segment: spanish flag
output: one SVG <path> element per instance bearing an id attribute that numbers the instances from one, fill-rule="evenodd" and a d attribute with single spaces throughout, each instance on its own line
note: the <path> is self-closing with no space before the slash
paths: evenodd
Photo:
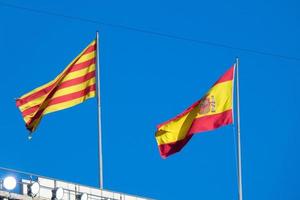
<path id="1" fill-rule="evenodd" d="M 181 150 L 184 146 L 192 137 L 196 133 L 213 130 L 222 126 L 234 123 L 233 122 L 233 94 L 234 66 L 232 66 L 212 87 L 203 97 L 177 116 L 157 126 L 156 139 L 161 156 L 165 158 Z"/>
<path id="2" fill-rule="evenodd" d="M 87 99 L 94 97 L 96 92 L 95 77 L 96 51 L 96 41 L 94 40 L 63 70 L 56 78 L 48 83 L 41 86 L 22 96 L 16 100 L 16 104 L 20 111 L 26 124 L 26 128 L 31 132 L 35 131 L 39 123 L 44 115 L 53 112 L 65 109 L 81 103 Z"/>

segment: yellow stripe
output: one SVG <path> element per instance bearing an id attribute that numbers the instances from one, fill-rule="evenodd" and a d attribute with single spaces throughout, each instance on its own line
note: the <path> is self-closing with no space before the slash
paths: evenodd
<path id="1" fill-rule="evenodd" d="M 71 93 L 73 93 L 82 90 L 91 85 L 95 84 L 95 77 L 84 82 L 77 84 L 76 85 L 64 88 L 57 91 L 55 93 L 51 99 L 64 95 Z M 27 109 L 40 104 L 44 101 L 47 96 L 47 94 L 46 94 L 27 103 L 19 107 L 19 108 L 21 111 L 22 112 Z M 27 117 L 26 115 L 25 117 Z"/>
<path id="2" fill-rule="evenodd" d="M 76 99 L 65 102 L 59 103 L 60 104 L 55 104 L 47 107 L 45 110 L 43 114 L 47 114 L 53 112 L 65 109 L 76 105 L 81 103 L 86 100 L 95 96 L 96 92 L 94 91 L 92 91 L 90 92 L 84 96 Z"/>
<path id="3" fill-rule="evenodd" d="M 212 109 L 207 113 L 206 114 L 202 114 L 198 113 L 196 117 L 196 118 L 200 118 L 200 117 L 212 115 L 221 113 L 232 108 L 232 81 L 227 81 L 218 84 L 212 87 L 205 96 L 209 97 L 211 102 L 212 100 L 212 96 L 214 97 L 215 103 L 215 112 L 212 112 Z"/>
<path id="4" fill-rule="evenodd" d="M 89 86 L 94 85 L 95 83 L 95 78 L 91 78 L 93 79 L 90 79 L 80 84 L 79 84 L 69 87 L 61 89 L 56 92 L 55 93 L 51 99 L 72 93 L 73 93 L 83 90 Z"/>
<path id="5" fill-rule="evenodd" d="M 26 124 L 27 123 L 28 123 L 31 118 L 32 118 L 32 116 L 28 116 L 28 115 L 24 117 L 23 118 Z"/>
<path id="6" fill-rule="evenodd" d="M 95 71 L 95 64 L 90 65 L 89 67 L 81 69 L 82 70 L 75 71 L 67 74 L 62 80 L 62 82 L 76 78 L 83 76 L 90 72 Z"/>
<path id="7" fill-rule="evenodd" d="M 213 86 L 205 96 L 211 97 L 213 94 L 215 101 L 215 112 L 209 112 L 205 114 L 199 114 L 201 103 L 191 111 L 180 118 L 172 121 L 160 127 L 155 136 L 157 141 L 158 145 L 172 143 L 184 139 L 189 130 L 194 119 L 215 114 L 221 113 L 228 110 L 232 109 L 232 81 L 226 81 L 228 82 L 223 82 Z"/>
<path id="8" fill-rule="evenodd" d="M 75 64 L 80 64 L 81 63 L 89 60 L 96 57 L 96 51 L 92 51 L 94 52 L 91 52 L 87 54 L 83 54 Z"/>
<path id="9" fill-rule="evenodd" d="M 88 47 L 94 45 L 96 42 L 96 40 L 93 40 L 88 46 Z M 86 49 L 87 49 L 87 48 L 86 47 Z"/>
<path id="10" fill-rule="evenodd" d="M 181 140 L 185 138 L 187 133 L 190 128 L 190 127 L 196 116 L 199 109 L 199 105 L 193 109 L 189 112 L 180 118 L 176 120 L 170 122 L 160 127 L 155 136 L 157 141 L 158 145 L 167 143 L 176 142 L 176 141 Z"/>
<path id="11" fill-rule="evenodd" d="M 67 67 L 53 80 L 37 88 L 36 88 L 33 90 L 21 96 L 20 99 L 21 99 L 30 95 L 42 89 L 47 87 L 52 84 L 61 77 L 61 76 L 70 66 L 74 64 L 74 61 L 78 59 L 83 54 L 86 49 L 95 44 L 96 40 L 94 40 L 82 51 L 81 52 L 77 57 L 76 55 L 76 58 L 70 63 L 69 63 Z"/>

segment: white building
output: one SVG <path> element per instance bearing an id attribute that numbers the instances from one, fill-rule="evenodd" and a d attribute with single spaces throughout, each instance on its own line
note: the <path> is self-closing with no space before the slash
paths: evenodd
<path id="1" fill-rule="evenodd" d="M 37 176 L 33 176 L 29 175 L 30 178 L 23 178 L 19 179 L 16 177 L 10 178 L 10 180 L 6 179 L 8 177 L 2 177 L 0 180 L 0 200 L 151 200 L 153 199 L 131 195 L 110 191 L 106 190 L 102 190 L 95 188 L 67 182 Z M 13 178 L 16 180 L 14 184 Z"/>

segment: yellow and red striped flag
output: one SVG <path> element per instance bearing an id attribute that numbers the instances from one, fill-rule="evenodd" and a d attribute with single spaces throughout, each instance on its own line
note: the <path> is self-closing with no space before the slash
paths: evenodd
<path id="1" fill-rule="evenodd" d="M 94 97 L 96 92 L 95 68 L 96 60 L 96 42 L 94 39 L 56 78 L 48 83 L 41 86 L 22 96 L 16 100 L 16 105 L 20 109 L 27 128 L 31 132 L 35 131 L 39 123 L 44 115 L 53 112 L 71 107 L 81 103 L 87 99 Z"/>
<path id="2" fill-rule="evenodd" d="M 181 150 L 192 137 L 196 133 L 212 130 L 233 123 L 233 92 L 234 66 L 232 66 L 213 86 L 203 97 L 177 116 L 157 126 L 156 139 L 161 156 L 165 158 Z"/>

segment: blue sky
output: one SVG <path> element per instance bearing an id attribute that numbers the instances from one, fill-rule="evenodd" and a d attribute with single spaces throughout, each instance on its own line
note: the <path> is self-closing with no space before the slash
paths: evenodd
<path id="1" fill-rule="evenodd" d="M 300 138 L 298 125 L 300 121 L 299 93 L 300 53 L 299 2 L 295 0 L 281 1 L 274 0 L 264 1 L 158 1 L 74 1 L 0 0 L 0 52 L 2 77 L 0 81 L 1 149 L 0 166 L 26 171 L 92 186 L 98 186 L 97 133 L 97 107 L 95 98 L 77 106 L 45 116 L 30 142 L 27 138 L 27 133 L 21 115 L 15 105 L 14 99 L 54 78 L 95 36 L 95 31 L 100 30 L 101 97 L 102 108 L 104 179 L 104 188 L 111 190 L 159 199 L 237 199 L 237 178 L 235 138 L 233 125 L 213 131 L 196 135 L 181 152 L 164 160 L 160 158 L 154 136 L 156 125 L 175 116 L 202 96 L 210 87 L 234 62 L 237 55 L 240 59 L 241 126 L 244 199 L 267 200 L 293 200 L 300 199 L 299 185 L 300 171 Z M 85 18 L 104 23 L 92 23 L 76 18 Z M 71 18 L 48 14 L 49 12 L 75 17 Z M 155 32 L 175 36 L 167 37 L 149 32 Z M 6 6 L 2 3 L 8 3 L 16 6 Z M 35 13 L 32 9 L 43 11 Z M 210 45 L 204 42 L 219 44 Z M 221 45 L 237 48 L 226 48 Z M 282 56 L 271 56 L 268 53 Z"/>

